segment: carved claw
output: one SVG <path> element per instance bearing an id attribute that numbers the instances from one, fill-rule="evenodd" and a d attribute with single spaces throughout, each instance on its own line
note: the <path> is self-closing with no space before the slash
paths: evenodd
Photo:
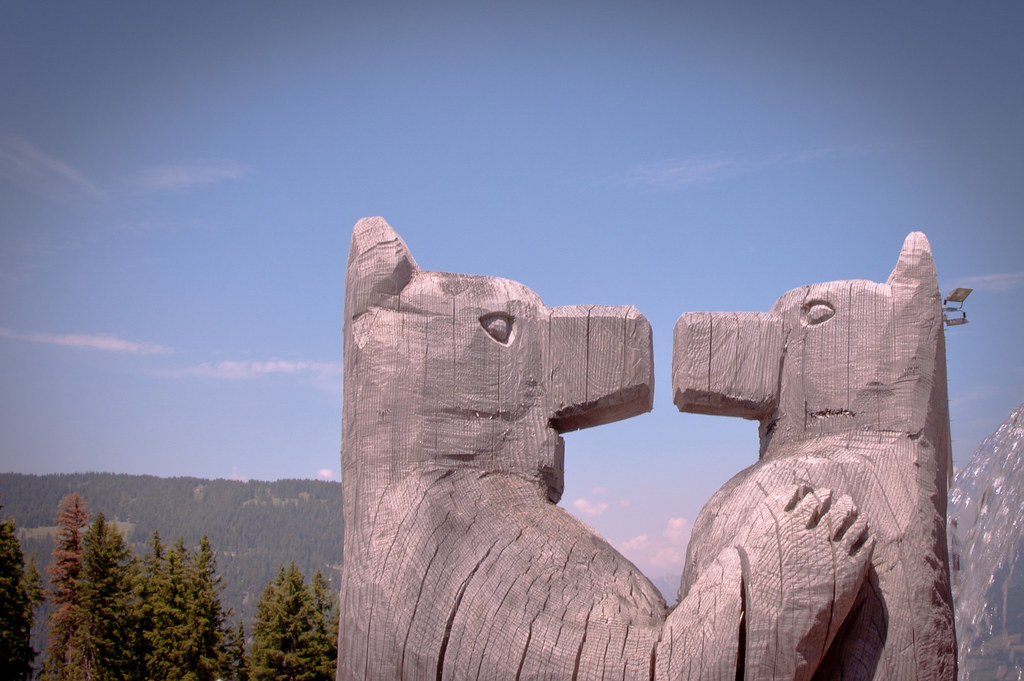
<path id="1" fill-rule="evenodd" d="M 736 546 L 743 562 L 745 647 L 743 654 L 745 679 L 805 680 L 812 676 L 853 604 L 869 568 L 873 544 L 867 533 L 867 526 L 849 496 L 837 496 L 829 489 L 814 490 L 806 486 L 789 486 L 767 496 L 753 514 L 753 520 Z"/>

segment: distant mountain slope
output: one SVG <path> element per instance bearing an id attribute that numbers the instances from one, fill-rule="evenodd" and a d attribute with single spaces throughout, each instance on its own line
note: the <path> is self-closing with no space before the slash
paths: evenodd
<path id="1" fill-rule="evenodd" d="M 951 493 L 949 510 L 953 585 L 961 680 L 1018 679 L 1024 676 L 1024 503 L 1024 404 L 1020 404 L 1002 425 L 981 443 L 966 466 L 957 473 Z"/>
<path id="2" fill-rule="evenodd" d="M 248 624 L 252 621 L 258 599 L 280 564 L 292 561 L 308 576 L 319 567 L 336 588 L 342 555 L 342 533 L 341 488 L 340 483 L 310 480 L 248 481 L 214 480 L 186 477 L 170 478 L 102 473 L 35 475 L 0 473 L 0 517 L 15 519 L 25 556 L 34 555 L 41 573 L 49 563 L 53 546 L 52 527 L 60 499 L 75 490 L 84 498 L 90 515 L 103 512 L 108 519 L 117 521 L 137 556 L 142 556 L 155 530 L 167 546 L 183 536 L 187 545 L 195 547 L 205 533 L 217 554 L 217 563 L 225 588 L 222 601 Z"/>

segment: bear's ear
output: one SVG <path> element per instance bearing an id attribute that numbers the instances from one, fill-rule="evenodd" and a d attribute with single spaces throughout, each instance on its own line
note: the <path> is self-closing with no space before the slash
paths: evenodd
<path id="1" fill-rule="evenodd" d="M 419 269 L 404 242 L 382 217 L 363 218 L 355 225 L 352 236 L 346 274 L 346 292 L 345 301 L 346 318 L 352 319 L 375 306 L 387 306 L 411 280 L 414 273 Z"/>
<path id="2" fill-rule="evenodd" d="M 899 285 L 927 289 L 938 288 L 937 276 L 928 238 L 921 232 L 912 232 L 906 237 L 896 266 L 886 282 L 890 285 Z"/>

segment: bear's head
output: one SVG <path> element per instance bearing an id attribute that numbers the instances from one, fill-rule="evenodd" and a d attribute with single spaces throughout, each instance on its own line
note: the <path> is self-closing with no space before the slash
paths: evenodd
<path id="1" fill-rule="evenodd" d="M 787 444 L 820 437 L 891 433 L 917 437 L 928 428 L 936 445 L 948 448 L 945 365 L 944 337 L 939 289 L 930 247 L 924 234 L 914 232 L 906 238 L 896 266 L 885 284 L 855 279 L 810 285 L 786 292 L 767 313 L 687 313 L 678 320 L 674 334 L 673 371 L 674 400 L 681 411 L 739 416 L 760 420 L 761 456 L 770 455 Z"/>
<path id="2" fill-rule="evenodd" d="M 535 479 L 553 502 L 561 495 L 563 474 L 561 433 L 625 418 L 650 410 L 653 398 L 652 340 L 649 322 L 632 307 L 571 306 L 547 308 L 533 291 L 516 282 L 498 278 L 420 270 L 402 240 L 382 218 L 366 218 L 354 227 L 347 270 L 344 330 L 343 478 L 346 495 L 372 495 L 413 472 L 471 469 L 483 474 L 504 473 Z"/>

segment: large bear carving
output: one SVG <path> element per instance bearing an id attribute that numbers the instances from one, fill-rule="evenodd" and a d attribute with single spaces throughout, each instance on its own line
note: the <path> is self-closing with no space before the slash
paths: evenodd
<path id="1" fill-rule="evenodd" d="M 823 661 L 817 678 L 952 681 L 956 678 L 956 651 L 946 543 L 946 491 L 952 470 L 941 298 L 929 243 L 922 233 L 907 236 L 897 263 L 886 284 L 860 280 L 830 282 L 801 287 L 784 294 L 768 313 L 686 313 L 676 323 L 673 359 L 674 400 L 682 411 L 740 416 L 761 421 L 759 462 L 738 474 L 711 498 L 693 526 L 680 593 L 686 595 L 723 548 L 733 544 L 762 500 L 794 484 L 835 489 L 851 496 L 869 525 L 875 544 L 869 577 L 839 638 Z"/>
<path id="2" fill-rule="evenodd" d="M 337 679 L 346 681 L 547 679 L 568 680 L 734 679 L 743 678 L 809 679 L 853 604 L 865 576 L 873 544 L 849 497 L 800 485 L 780 487 L 750 509 L 746 527 L 701 568 L 683 601 L 671 611 L 648 579 L 592 530 L 556 506 L 563 483 L 563 432 L 632 416 L 652 408 L 653 375 L 650 325 L 633 307 L 576 306 L 548 308 L 525 286 L 502 278 L 421 271 L 400 238 L 382 218 L 361 219 L 353 231 L 346 279 L 342 469 L 345 531 Z M 747 631 L 773 632 L 756 650 L 749 649 Z M 751 573 L 750 566 L 770 566 L 764 574 Z"/>

